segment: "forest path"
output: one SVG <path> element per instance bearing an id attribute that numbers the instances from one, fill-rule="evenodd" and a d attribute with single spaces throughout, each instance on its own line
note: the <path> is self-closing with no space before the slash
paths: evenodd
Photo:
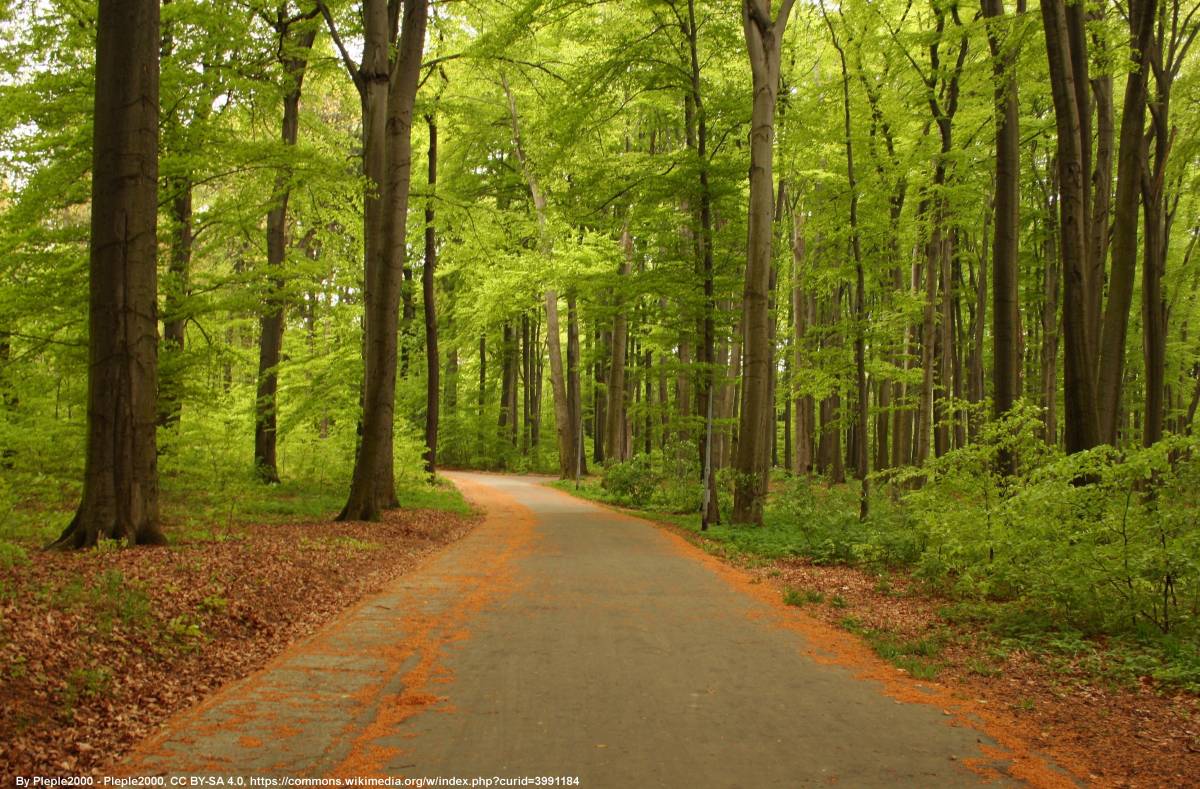
<path id="1" fill-rule="evenodd" d="M 462 472 L 447 474 L 488 515 L 481 527 L 249 678 L 232 684 L 173 722 L 122 766 L 122 773 L 318 776 L 484 777 L 577 776 L 585 787 L 618 787 L 976 786 L 985 781 L 975 770 L 1007 767 L 980 751 L 992 741 L 917 691 L 904 701 L 853 669 L 837 665 L 806 633 L 782 620 L 803 615 L 744 585 L 745 579 L 663 529 L 544 487 L 538 479 Z"/>

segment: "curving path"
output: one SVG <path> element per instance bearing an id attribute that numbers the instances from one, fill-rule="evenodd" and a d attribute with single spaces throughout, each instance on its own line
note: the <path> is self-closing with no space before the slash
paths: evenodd
<path id="1" fill-rule="evenodd" d="M 927 704 L 917 683 L 907 682 L 907 696 L 839 665 L 789 618 L 803 617 L 674 536 L 648 523 L 581 501 L 524 477 L 451 472 L 450 476 L 489 516 L 477 530 L 248 679 L 233 684 L 173 722 L 122 766 L 125 773 L 201 773 L 279 776 L 388 776 L 482 778 L 534 776 L 578 777 L 585 787 L 788 787 L 838 785 L 853 787 L 946 787 L 983 785 L 982 771 L 1001 785 L 1017 783 L 987 736 L 946 711 L 933 689 Z"/>

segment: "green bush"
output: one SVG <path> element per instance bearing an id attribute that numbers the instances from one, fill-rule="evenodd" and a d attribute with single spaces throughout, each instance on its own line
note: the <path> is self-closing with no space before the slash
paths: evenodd
<path id="1" fill-rule="evenodd" d="M 661 472 L 655 469 L 652 456 L 647 454 L 639 454 L 626 461 L 613 462 L 605 466 L 602 487 L 613 502 L 627 506 L 644 507 L 650 504 L 652 498 L 663 479 Z"/>
<path id="2" fill-rule="evenodd" d="M 1041 426 L 1033 409 L 1021 408 L 1005 420 L 984 425 L 978 442 L 949 453 L 897 478 L 898 482 L 922 477 L 924 484 L 904 495 L 904 505 L 925 548 L 916 563 L 918 575 L 962 597 L 1021 602 L 1023 618 L 1035 628 L 1077 629 L 1084 634 L 1195 631 L 1200 597 L 1200 442 L 1190 438 L 1171 437 L 1150 448 L 1121 452 L 1107 446 L 1068 456 L 1049 447 L 1038 438 Z M 1005 477 L 998 470 L 1002 450 L 1018 458 L 1014 475 Z"/>

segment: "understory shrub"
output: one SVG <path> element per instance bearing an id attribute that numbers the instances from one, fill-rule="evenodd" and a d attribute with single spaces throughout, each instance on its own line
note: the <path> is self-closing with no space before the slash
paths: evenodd
<path id="1" fill-rule="evenodd" d="M 918 575 L 960 596 L 999 600 L 1021 600 L 1031 616 L 1049 626 L 1075 629 L 1085 634 L 1196 631 L 1200 602 L 1200 442 L 1191 437 L 1170 437 L 1150 448 L 1121 451 L 1106 446 L 1068 456 L 1040 440 L 1041 424 L 1034 409 L 1024 407 L 1005 420 L 984 424 L 978 441 L 929 462 L 924 468 L 892 476 L 900 484 L 922 478 L 924 484 L 905 494 L 903 501 L 913 530 L 925 547 L 915 564 Z M 1001 474 L 999 461 L 1002 451 L 1016 458 L 1012 475 Z"/>
<path id="2" fill-rule="evenodd" d="M 702 502 L 702 486 L 696 445 L 691 442 L 671 442 L 663 449 L 657 449 L 649 453 L 640 453 L 625 461 L 610 462 L 604 466 L 601 487 L 607 500 L 620 505 L 674 513 L 698 512 Z"/>

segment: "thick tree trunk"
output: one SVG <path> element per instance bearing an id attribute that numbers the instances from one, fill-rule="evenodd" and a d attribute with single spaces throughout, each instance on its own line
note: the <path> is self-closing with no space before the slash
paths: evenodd
<path id="1" fill-rule="evenodd" d="M 1111 252 L 1112 262 L 1107 301 L 1100 346 L 1097 393 L 1101 440 L 1114 446 L 1117 442 L 1129 318 L 1137 266 L 1138 208 L 1145 162 L 1144 130 L 1149 66 L 1147 54 L 1153 32 L 1156 4 L 1150 0 L 1130 0 L 1131 14 L 1130 52 L 1133 65 L 1126 82 L 1119 141 L 1118 170 Z"/>
<path id="2" fill-rule="evenodd" d="M 792 7 L 792 0 L 782 0 L 777 16 L 772 20 L 770 3 L 762 0 L 742 0 L 743 27 L 752 70 L 753 90 L 750 142 L 751 151 L 748 246 L 743 301 L 744 334 L 743 399 L 739 423 L 733 521 L 761 525 L 769 475 L 773 406 L 770 397 L 770 370 L 773 364 L 773 350 L 770 343 L 769 279 L 772 266 L 772 222 L 774 214 L 774 189 L 773 174 L 774 126 L 780 71 L 780 46 Z"/>
<path id="3" fill-rule="evenodd" d="M 1166 407 L 1169 401 L 1169 386 L 1166 380 L 1166 358 L 1168 305 L 1164 281 L 1172 211 L 1168 209 L 1166 197 L 1166 170 L 1176 131 L 1170 123 L 1170 95 L 1179 63 L 1192 39 L 1182 39 L 1176 23 L 1163 16 L 1158 19 L 1159 29 L 1148 52 L 1155 80 L 1155 90 L 1150 104 L 1153 151 L 1144 153 L 1145 175 L 1142 187 L 1143 219 L 1142 315 L 1143 333 L 1143 360 L 1146 394 L 1143 421 L 1143 446 L 1149 446 L 1162 439 Z M 1178 4 L 1171 19 L 1178 19 Z"/>
<path id="4" fill-rule="evenodd" d="M 72 549 L 94 546 L 101 538 L 121 540 L 129 544 L 165 544 L 159 521 L 156 430 L 157 416 L 157 211 L 159 80 L 159 4 L 157 0 L 100 0 L 97 21 L 91 208 L 88 395 L 86 451 L 82 499 L 74 517 L 53 546 Z"/>
<path id="5" fill-rule="evenodd" d="M 436 474 L 439 423 L 440 359 L 438 344 L 438 324 L 435 297 L 435 276 L 437 259 L 435 213 L 435 194 L 437 177 L 438 129 L 433 115 L 425 115 L 429 138 L 428 161 L 428 193 L 425 211 L 425 231 L 424 235 L 425 257 L 422 275 L 423 303 L 425 329 L 427 376 L 425 431 L 425 467 L 428 474 Z"/>
<path id="6" fill-rule="evenodd" d="M 367 268 L 369 299 L 366 334 L 367 344 L 363 431 L 348 498 L 338 520 L 377 520 L 382 509 L 396 504 L 393 465 L 393 444 L 399 299 L 406 246 L 407 211 L 411 173 L 411 127 L 427 21 L 428 0 L 410 0 L 404 3 L 402 28 L 393 77 L 389 81 L 388 8 L 381 0 L 367 0 L 364 7 L 366 36 L 361 73 L 367 110 L 364 130 L 367 135 L 366 159 L 382 158 L 386 163 L 382 211 L 384 233 L 374 265 Z M 387 144 L 373 142 L 382 125 Z M 380 122 L 375 115 L 384 107 L 386 123 Z M 384 90 L 383 99 L 376 96 L 380 84 Z M 378 171 L 372 166 L 367 174 Z"/>
<path id="7" fill-rule="evenodd" d="M 1082 87 L 1082 102 L 1077 76 L 1080 60 L 1086 72 L 1086 51 L 1080 52 L 1083 36 L 1074 34 L 1077 23 L 1071 21 L 1079 11 L 1077 4 L 1067 8 L 1062 0 L 1042 0 L 1041 4 L 1057 130 L 1057 158 L 1060 198 L 1059 203 L 1060 249 L 1063 283 L 1064 394 L 1067 452 L 1079 452 L 1101 443 L 1092 338 L 1094 327 L 1090 318 L 1092 300 L 1088 248 L 1090 217 L 1087 178 L 1090 155 L 1090 119 L 1086 81 Z"/>

